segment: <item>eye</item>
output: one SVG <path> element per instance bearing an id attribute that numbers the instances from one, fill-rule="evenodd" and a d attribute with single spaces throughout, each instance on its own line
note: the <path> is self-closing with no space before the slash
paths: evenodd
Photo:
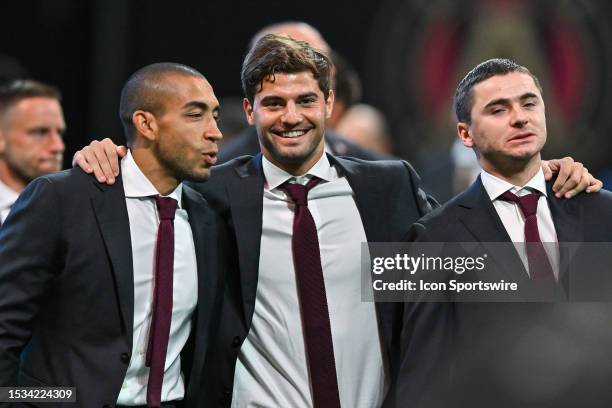
<path id="1" fill-rule="evenodd" d="M 33 128 L 29 133 L 34 136 L 38 137 L 42 137 L 46 136 L 49 132 L 49 129 L 45 128 Z"/>
<path id="2" fill-rule="evenodd" d="M 534 102 L 527 102 L 522 106 L 527 107 L 535 107 L 536 105 L 536 103 Z"/>
<path id="3" fill-rule="evenodd" d="M 189 118 L 198 119 L 202 117 L 203 116 L 202 112 L 191 112 L 187 113 L 187 115 Z"/>
<path id="4" fill-rule="evenodd" d="M 495 115 L 501 114 L 501 113 L 505 111 L 505 109 L 501 108 L 493 108 L 491 111 L 492 114 Z"/>

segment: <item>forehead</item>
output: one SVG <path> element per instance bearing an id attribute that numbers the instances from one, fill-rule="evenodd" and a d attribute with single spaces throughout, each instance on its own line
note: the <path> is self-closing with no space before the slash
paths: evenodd
<path id="1" fill-rule="evenodd" d="M 256 99 L 260 99 L 267 96 L 274 96 L 288 98 L 295 97 L 307 93 L 322 93 L 318 83 L 311 71 L 303 71 L 296 73 L 275 73 L 274 76 L 269 77 L 264 80 L 261 87 L 256 94 Z"/>
<path id="2" fill-rule="evenodd" d="M 216 108 L 219 104 L 213 89 L 209 82 L 203 78 L 195 76 L 185 75 L 169 75 L 166 79 L 168 98 L 165 98 L 169 104 L 177 104 L 181 106 L 188 102 L 197 101 L 204 102 L 212 108 Z"/>
<path id="3" fill-rule="evenodd" d="M 475 85 L 472 90 L 473 96 L 473 107 L 484 105 L 496 99 L 516 99 L 527 93 L 532 93 L 541 97 L 540 92 L 533 79 L 529 74 L 517 72 L 514 72 L 503 75 L 496 75 L 481 82 Z"/>
<path id="4" fill-rule="evenodd" d="M 48 97 L 32 97 L 22 99 L 7 110 L 4 116 L 10 122 L 14 124 L 17 122 L 27 125 L 36 122 L 36 123 L 50 120 L 59 121 L 63 121 L 63 115 L 61 105 L 57 99 Z"/>

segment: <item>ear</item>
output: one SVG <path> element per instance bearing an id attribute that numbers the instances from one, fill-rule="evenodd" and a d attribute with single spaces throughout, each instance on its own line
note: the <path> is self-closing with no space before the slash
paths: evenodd
<path id="1" fill-rule="evenodd" d="M 476 147 L 475 146 L 474 140 L 471 135 L 470 128 L 469 124 L 463 122 L 459 122 L 457 125 L 457 133 L 459 138 L 465 147 L 472 148 Z"/>
<path id="2" fill-rule="evenodd" d="M 327 97 L 325 101 L 326 105 L 326 119 L 329 119 L 331 116 L 333 111 L 335 96 L 333 90 L 330 89 Z"/>
<path id="3" fill-rule="evenodd" d="M 132 123 L 138 134 L 140 134 L 145 138 L 152 141 L 157 138 L 158 129 L 158 125 L 155 116 L 150 112 L 144 111 L 142 110 L 138 110 L 133 113 L 132 118 Z"/>
<path id="4" fill-rule="evenodd" d="M 247 98 L 243 98 L 243 107 L 246 117 L 247 121 L 250 126 L 255 126 L 255 122 L 254 115 L 253 107 Z"/>

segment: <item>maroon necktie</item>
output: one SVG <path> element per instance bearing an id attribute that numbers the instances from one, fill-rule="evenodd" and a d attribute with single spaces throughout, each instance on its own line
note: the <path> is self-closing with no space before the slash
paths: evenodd
<path id="1" fill-rule="evenodd" d="M 507 190 L 501 197 L 503 200 L 517 203 L 525 218 L 525 225 L 524 229 L 527 255 L 530 275 L 533 280 L 549 280 L 554 282 L 554 276 L 552 268 L 543 245 L 540 239 L 537 221 L 537 211 L 538 201 L 540 196 L 540 192 L 532 192 L 526 195 L 520 197 Z"/>
<path id="2" fill-rule="evenodd" d="M 307 197 L 309 190 L 319 183 L 321 179 L 315 177 L 305 185 L 287 183 L 282 186 L 295 203 L 295 214 L 293 224 L 292 247 L 294 265 L 296 273 L 308 363 L 313 395 L 313 408 L 340 408 L 340 403 L 330 323 L 316 227 L 314 220 L 308 208 Z"/>
<path id="3" fill-rule="evenodd" d="M 147 390 L 147 406 L 152 407 L 159 407 L 161 403 L 161 394 L 166 356 L 169 338 L 172 312 L 173 296 L 173 271 L 174 249 L 174 219 L 177 203 L 175 199 L 167 197 L 155 196 L 156 203 L 158 210 L 160 221 L 158 229 L 155 259 L 155 267 L 153 303 L 153 309 L 146 361 L 146 365 L 150 367 Z"/>

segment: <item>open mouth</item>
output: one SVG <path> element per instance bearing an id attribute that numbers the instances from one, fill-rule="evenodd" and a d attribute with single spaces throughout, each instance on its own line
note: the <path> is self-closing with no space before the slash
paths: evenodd
<path id="1" fill-rule="evenodd" d="M 207 153 L 203 154 L 204 159 L 209 165 L 213 165 L 216 164 L 217 160 L 217 153 L 215 152 L 210 152 L 212 153 Z"/>

